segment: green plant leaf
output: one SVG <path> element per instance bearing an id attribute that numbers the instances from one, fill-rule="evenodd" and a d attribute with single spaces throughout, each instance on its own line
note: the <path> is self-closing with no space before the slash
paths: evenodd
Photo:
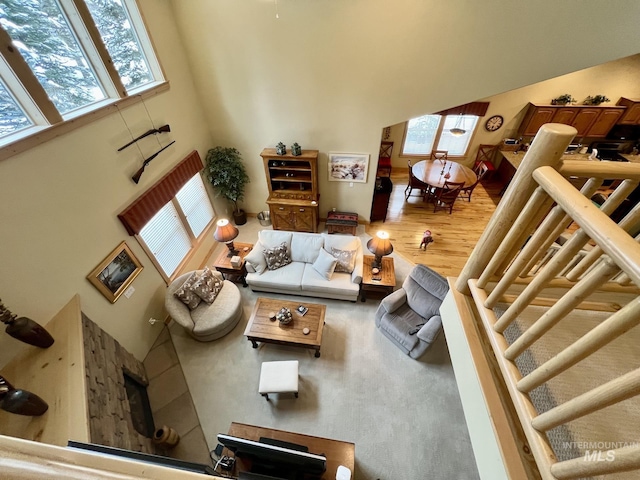
<path id="1" fill-rule="evenodd" d="M 234 203 L 234 212 L 239 212 L 238 201 L 243 200 L 245 188 L 246 184 L 250 181 L 243 164 L 240 152 L 232 147 L 224 147 L 218 146 L 208 151 L 206 159 L 207 178 L 215 189 L 217 195 L 225 198 Z"/>

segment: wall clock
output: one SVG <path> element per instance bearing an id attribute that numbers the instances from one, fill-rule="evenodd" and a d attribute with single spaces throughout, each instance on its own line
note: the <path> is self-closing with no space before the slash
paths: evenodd
<path id="1" fill-rule="evenodd" d="M 485 124 L 485 129 L 490 132 L 493 132 L 498 130 L 502 125 L 504 120 L 502 116 L 500 115 L 494 115 L 487 120 Z"/>

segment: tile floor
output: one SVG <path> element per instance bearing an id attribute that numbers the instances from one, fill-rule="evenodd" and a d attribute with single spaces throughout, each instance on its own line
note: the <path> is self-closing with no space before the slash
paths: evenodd
<path id="1" fill-rule="evenodd" d="M 177 446 L 166 452 L 171 457 L 188 461 L 212 465 L 207 444 L 190 394 L 167 327 L 165 327 L 147 356 L 143 362 L 149 379 L 149 384 L 147 389 L 156 428 L 166 425 L 176 430 L 181 438 Z"/>

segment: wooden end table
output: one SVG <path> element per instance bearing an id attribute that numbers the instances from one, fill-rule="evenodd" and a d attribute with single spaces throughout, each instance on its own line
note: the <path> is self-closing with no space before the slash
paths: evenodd
<path id="1" fill-rule="evenodd" d="M 245 264 L 245 258 L 251 251 L 253 247 L 253 244 L 247 243 L 234 242 L 234 247 L 239 252 L 237 256 L 241 257 L 241 265 L 238 267 L 233 267 L 230 262 L 231 258 L 227 256 L 229 252 L 226 246 L 224 249 L 219 255 L 213 265 L 223 276 L 225 279 L 236 282 L 242 282 L 243 287 L 247 288 L 246 278 L 247 272 Z"/>
<path id="2" fill-rule="evenodd" d="M 259 297 L 256 302 L 244 333 L 248 340 L 252 342 L 253 348 L 258 348 L 258 342 L 285 345 L 315 350 L 315 357 L 320 357 L 320 351 L 325 318 L 326 306 L 307 302 L 302 303 L 308 310 L 304 316 L 299 315 L 296 310 L 301 303 L 276 299 Z M 290 308 L 294 319 L 289 324 L 281 326 L 277 320 L 270 320 L 269 312 L 277 312 L 284 307 Z M 305 327 L 310 329 L 310 333 L 306 335 L 302 332 Z"/>
<path id="3" fill-rule="evenodd" d="M 373 280 L 372 266 L 375 256 L 365 255 L 363 258 L 363 276 L 360 289 L 361 301 L 366 302 L 366 292 L 380 293 L 384 296 L 388 295 L 393 292 L 396 284 L 394 264 L 393 258 L 389 257 L 382 257 L 382 262 L 380 272 L 375 276 L 380 278 L 380 280 Z"/>

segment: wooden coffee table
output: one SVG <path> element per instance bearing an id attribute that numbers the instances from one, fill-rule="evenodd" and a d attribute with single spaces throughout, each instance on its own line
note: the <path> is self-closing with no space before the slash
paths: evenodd
<path id="1" fill-rule="evenodd" d="M 307 302 L 296 302 L 259 297 L 256 302 L 244 333 L 248 340 L 252 342 L 253 348 L 257 348 L 259 342 L 313 349 L 315 350 L 315 357 L 320 357 L 320 351 L 325 318 L 326 306 Z M 269 312 L 277 312 L 283 307 L 287 307 L 292 311 L 293 319 L 289 324 L 281 326 L 277 320 L 273 321 L 269 319 Z M 303 317 L 296 312 L 297 307 L 302 304 L 309 309 Z M 305 327 L 309 329 L 310 333 L 306 335 L 302 332 Z"/>

